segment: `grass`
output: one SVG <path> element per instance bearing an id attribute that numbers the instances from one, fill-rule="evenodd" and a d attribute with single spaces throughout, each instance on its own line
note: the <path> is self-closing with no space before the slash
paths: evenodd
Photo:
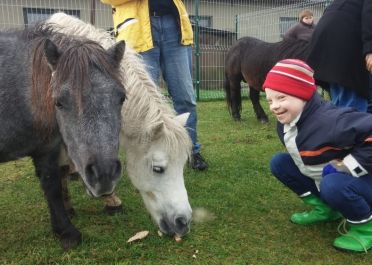
<path id="1" fill-rule="evenodd" d="M 207 222 L 193 224 L 191 233 L 186 236 L 180 244 L 168 237 L 158 237 L 157 230 L 143 206 L 140 196 L 132 186 L 125 175 L 118 188 L 118 193 L 122 199 L 125 207 L 125 213 L 117 216 L 107 216 L 102 211 L 102 201 L 87 198 L 81 184 L 77 182 L 72 183 L 71 190 L 77 216 L 72 221 L 83 234 L 83 244 L 68 252 L 63 252 L 57 240 L 51 233 L 48 210 L 29 158 L 0 165 L 0 264 L 158 264 L 325 264 L 329 265 L 350 264 L 371 264 L 372 252 L 366 255 L 340 252 L 332 248 L 332 242 L 337 235 L 337 223 L 332 223 L 303 227 L 291 224 L 288 220 L 292 212 L 305 209 L 298 198 L 275 180 L 269 171 L 268 164 L 272 154 L 284 150 L 276 136 L 274 119 L 271 115 L 269 124 L 263 125 L 256 121 L 249 101 L 244 101 L 242 117 L 243 121 L 239 123 L 233 122 L 226 110 L 224 102 L 200 102 L 198 106 L 200 140 L 203 145 L 203 153 L 211 166 L 207 172 L 196 172 L 187 168 L 185 172 L 185 180 L 191 205 L 195 207 L 202 207 L 214 214 L 215 219 Z M 127 239 L 140 230 L 150 230 L 150 235 L 144 240 L 128 244 Z"/>

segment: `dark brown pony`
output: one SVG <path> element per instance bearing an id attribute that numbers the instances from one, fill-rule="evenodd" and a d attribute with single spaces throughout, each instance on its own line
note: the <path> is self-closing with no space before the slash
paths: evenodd
<path id="1" fill-rule="evenodd" d="M 308 41 L 289 39 L 274 43 L 270 43 L 251 37 L 245 37 L 238 40 L 228 51 L 225 61 L 225 82 L 224 86 L 226 94 L 226 99 L 229 111 L 235 120 L 240 120 L 242 107 L 241 100 L 241 81 L 246 82 L 249 86 L 249 94 L 257 119 L 264 123 L 268 122 L 268 118 L 260 104 L 259 99 L 260 92 L 267 73 L 279 60 L 288 58 L 305 59 L 307 55 Z"/>

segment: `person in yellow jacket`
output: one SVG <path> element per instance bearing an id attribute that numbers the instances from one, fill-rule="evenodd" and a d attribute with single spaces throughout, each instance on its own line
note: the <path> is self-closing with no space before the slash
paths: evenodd
<path id="1" fill-rule="evenodd" d="M 197 119 L 195 94 L 193 89 L 192 76 L 192 54 L 193 34 L 191 25 L 186 8 L 182 0 L 101 0 L 101 2 L 112 6 L 113 19 L 115 35 L 118 40 L 125 40 L 128 45 L 140 53 L 153 80 L 159 85 L 160 75 L 161 73 L 166 84 L 175 109 L 178 114 L 189 112 L 190 115 L 186 125 L 193 144 L 193 152 L 191 164 L 192 168 L 199 170 L 204 170 L 208 168 L 208 165 L 200 153 L 201 146 L 198 142 L 197 131 Z"/>

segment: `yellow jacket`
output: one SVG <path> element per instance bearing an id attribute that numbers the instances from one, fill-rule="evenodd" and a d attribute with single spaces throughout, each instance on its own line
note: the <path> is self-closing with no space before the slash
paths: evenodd
<path id="1" fill-rule="evenodd" d="M 117 39 L 124 40 L 133 48 L 138 52 L 143 52 L 153 48 L 153 44 L 150 21 L 149 8 L 149 4 L 148 0 L 101 0 L 102 3 L 109 4 L 113 7 L 113 20 L 115 32 L 117 35 Z M 173 0 L 174 3 L 178 11 L 181 30 L 181 45 L 189 45 L 193 43 L 193 34 L 191 24 L 185 6 L 181 0 Z"/>

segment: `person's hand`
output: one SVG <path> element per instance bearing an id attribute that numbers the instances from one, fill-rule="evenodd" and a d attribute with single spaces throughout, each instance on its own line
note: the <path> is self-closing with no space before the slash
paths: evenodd
<path id="1" fill-rule="evenodd" d="M 322 174 L 323 177 L 329 174 L 334 173 L 346 173 L 351 175 L 351 173 L 347 167 L 346 167 L 342 161 L 331 160 L 323 169 Z"/>
<path id="2" fill-rule="evenodd" d="M 370 54 L 367 54 L 365 58 L 366 64 L 366 68 L 371 74 L 372 72 L 372 53 L 368 53 Z"/>

